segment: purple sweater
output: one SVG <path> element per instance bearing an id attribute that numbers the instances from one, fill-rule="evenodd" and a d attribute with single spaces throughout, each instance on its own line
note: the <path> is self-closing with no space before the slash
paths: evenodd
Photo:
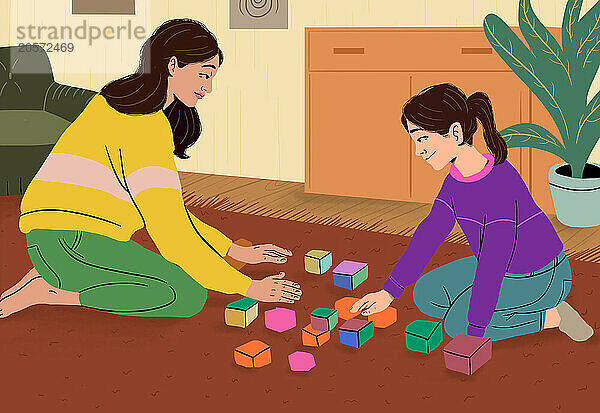
<path id="1" fill-rule="evenodd" d="M 505 273 L 527 273 L 538 270 L 547 264 L 562 251 L 563 245 L 548 218 L 535 203 L 520 175 L 508 161 L 496 166 L 492 154 L 483 154 L 489 161 L 481 172 L 465 178 L 453 164 L 450 173 L 445 179 L 429 214 L 420 224 L 415 232 L 407 249 L 394 268 L 383 288 L 395 297 L 400 296 L 406 287 L 416 281 L 439 246 L 451 231 L 457 221 L 462 229 L 477 260 L 477 265 L 468 314 L 467 334 L 482 337 L 485 329 L 490 322 L 498 300 L 501 284 Z"/>

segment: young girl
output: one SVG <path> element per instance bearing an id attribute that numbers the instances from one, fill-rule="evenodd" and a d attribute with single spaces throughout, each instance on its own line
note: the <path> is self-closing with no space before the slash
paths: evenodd
<path id="1" fill-rule="evenodd" d="M 585 341 L 592 335 L 593 329 L 564 301 L 571 288 L 571 270 L 561 242 L 549 220 L 535 203 L 520 175 L 507 160 L 507 145 L 496 129 L 490 101 L 485 93 L 477 92 L 468 97 L 452 84 L 439 84 L 425 89 L 405 103 L 401 122 L 416 144 L 416 153 L 438 171 L 451 164 L 450 174 L 446 177 L 429 214 L 419 225 L 407 249 L 396 265 L 381 291 L 366 295 L 351 308 L 366 315 L 382 311 L 411 284 L 417 280 L 413 294 L 415 303 L 424 314 L 444 320 L 444 328 L 451 337 L 462 334 L 499 340 L 540 331 L 545 328 L 557 327 L 575 341 Z M 451 231 L 457 220 L 468 240 L 474 255 L 439 267 L 419 278 L 423 270 L 439 246 Z M 482 123 L 485 142 L 491 153 L 480 154 L 472 145 L 478 119 Z"/>
<path id="2" fill-rule="evenodd" d="M 212 90 L 212 81 L 224 58 L 214 36 L 199 22 L 187 18 L 164 22 L 142 46 L 140 64 L 136 72 L 107 84 L 63 134 L 23 195 L 19 228 L 26 234 L 27 248 L 34 267 L 14 286 L 0 296 L 0 317 L 6 317 L 33 304 L 76 305 L 122 315 L 188 317 L 198 313 L 205 305 L 207 288 L 229 294 L 240 294 L 263 301 L 295 302 L 301 295 L 300 285 L 283 279 L 284 273 L 254 281 L 225 262 L 225 255 L 245 263 L 275 262 L 284 264 L 292 252 L 271 244 L 248 247 L 238 246 L 217 230 L 203 223 L 185 209 L 173 154 L 183 159 L 188 158 L 185 152 L 199 137 L 201 126 L 195 104 Z M 163 256 L 151 252 L 130 239 L 133 233 L 144 226 Z"/>

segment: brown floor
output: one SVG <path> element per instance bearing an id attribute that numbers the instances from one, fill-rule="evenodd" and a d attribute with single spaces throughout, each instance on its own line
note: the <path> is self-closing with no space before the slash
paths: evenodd
<path id="1" fill-rule="evenodd" d="M 380 287 L 409 242 L 407 237 L 190 207 L 192 213 L 232 237 L 279 244 L 292 250 L 295 255 L 284 265 L 269 264 L 246 266 L 242 271 L 256 279 L 284 270 L 288 278 L 301 283 L 304 294 L 296 305 L 280 305 L 296 310 L 297 328 L 278 334 L 264 327 L 264 311 L 276 306 L 261 302 L 258 319 L 245 329 L 225 326 L 223 319 L 224 305 L 237 298 L 211 292 L 203 310 L 192 318 L 152 318 L 120 316 L 84 308 L 36 305 L 0 321 L 0 344 L 3 376 L 0 387 L 2 411 L 11 412 L 171 412 L 204 411 L 229 412 L 337 412 L 342 411 L 445 412 L 590 412 L 597 403 L 600 314 L 599 296 L 600 265 L 572 260 L 573 284 L 568 300 L 596 330 L 595 336 L 583 343 L 576 343 L 555 329 L 494 342 L 492 359 L 471 377 L 444 369 L 442 347 L 451 340 L 445 333 L 443 343 L 429 354 L 414 353 L 405 348 L 404 329 L 414 319 L 431 319 L 416 308 L 412 299 L 412 286 L 392 305 L 398 309 L 398 323 L 386 329 L 377 329 L 374 337 L 358 350 L 340 344 L 337 328 L 323 348 L 302 347 L 299 330 L 309 323 L 309 312 L 316 307 L 328 307 L 344 295 L 361 296 Z M 19 197 L 0 197 L 0 290 L 9 287 L 31 268 L 23 234 L 18 231 Z M 330 248 L 335 265 L 345 258 L 369 263 L 369 279 L 352 292 L 333 286 L 330 271 L 318 277 L 303 270 L 303 255 L 312 248 Z M 271 345 L 273 362 L 268 366 L 252 371 L 233 363 L 233 348 L 256 338 Z M 425 271 L 472 253 L 468 246 L 442 243 Z M 312 352 L 318 365 L 308 373 L 291 373 L 286 356 L 297 350 Z M 156 251 L 145 230 L 137 232 L 133 238 L 147 248 Z"/>
<path id="2" fill-rule="evenodd" d="M 345 197 L 305 193 L 303 183 L 204 174 L 185 172 L 180 172 L 186 204 L 193 206 L 210 206 L 214 209 L 314 223 L 318 223 L 343 227 L 410 236 L 424 217 L 429 213 L 430 204 Z M 586 228 L 571 228 L 563 225 L 552 215 L 550 219 L 565 246 L 565 251 L 570 258 L 592 262 L 600 262 L 600 227 Z M 457 224 L 446 241 L 462 244 L 466 244 L 466 239 Z"/>

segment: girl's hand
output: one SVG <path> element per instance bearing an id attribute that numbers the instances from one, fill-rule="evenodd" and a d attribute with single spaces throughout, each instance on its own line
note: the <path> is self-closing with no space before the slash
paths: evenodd
<path id="1" fill-rule="evenodd" d="M 385 309 L 390 305 L 394 298 L 391 294 L 384 290 L 368 294 L 359 300 L 351 307 L 350 311 L 354 313 L 361 311 L 361 315 L 365 316 L 383 311 Z"/>
<path id="2" fill-rule="evenodd" d="M 283 263 L 287 262 L 287 257 L 292 256 L 292 252 L 288 250 L 272 244 L 265 244 L 247 247 L 240 246 L 235 244 L 232 244 L 227 254 L 229 256 L 235 260 L 250 264 L 255 264 L 267 262 L 283 264 Z"/>
<path id="3" fill-rule="evenodd" d="M 280 272 L 279 274 L 266 277 L 261 280 L 253 280 L 247 291 L 246 296 L 264 302 L 276 302 L 295 303 L 295 301 L 299 300 L 302 293 L 300 285 L 292 281 L 284 280 L 285 272 Z"/>

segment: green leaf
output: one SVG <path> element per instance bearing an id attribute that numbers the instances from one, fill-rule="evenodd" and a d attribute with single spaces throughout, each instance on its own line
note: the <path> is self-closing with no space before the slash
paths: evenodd
<path id="1" fill-rule="evenodd" d="M 519 11 L 519 24 L 521 32 L 525 38 L 531 49 L 533 54 L 538 58 L 548 62 L 544 67 L 544 76 L 547 77 L 551 76 L 555 82 L 568 82 L 572 87 L 573 83 L 569 67 L 569 62 L 564 54 L 562 49 L 556 40 L 538 18 L 532 9 L 530 0 L 520 0 Z"/>
<path id="2" fill-rule="evenodd" d="M 582 75 L 585 79 L 585 85 L 589 88 L 597 71 L 600 64 L 600 2 L 597 2 L 575 25 L 574 39 L 571 52 L 578 65 L 582 70 Z"/>
<path id="3" fill-rule="evenodd" d="M 565 148 L 561 142 L 548 130 L 541 126 L 529 123 L 520 123 L 507 128 L 499 132 L 506 142 L 508 147 L 532 147 L 550 152 L 564 159 L 564 154 Z"/>
<path id="4" fill-rule="evenodd" d="M 570 48 L 573 42 L 575 34 L 575 30 L 574 25 L 578 22 L 583 1 L 584 0 L 568 0 L 565 9 L 563 17 L 562 30 L 562 40 L 563 50 L 566 50 Z"/>
<path id="5" fill-rule="evenodd" d="M 591 146 L 592 151 L 600 135 L 600 122 L 600 110 L 600 92 L 598 92 L 587 105 L 585 111 L 582 113 L 578 123 L 578 128 L 575 140 L 575 145 L 580 144 L 583 146 Z M 587 141 L 590 144 L 586 145 Z"/>
<path id="6" fill-rule="evenodd" d="M 546 68 L 545 59 L 537 59 L 503 20 L 493 14 L 488 14 L 484 20 L 484 31 L 490 44 L 513 71 L 529 88 L 538 98 L 555 121 L 564 141 L 569 141 L 570 137 L 564 110 L 559 103 L 557 92 L 557 84 L 545 76 L 541 69 Z"/>

